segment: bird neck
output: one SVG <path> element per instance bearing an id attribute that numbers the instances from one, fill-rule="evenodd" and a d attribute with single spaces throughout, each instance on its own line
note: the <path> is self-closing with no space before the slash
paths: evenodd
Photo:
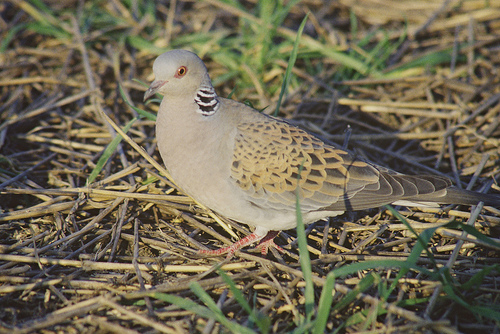
<path id="1" fill-rule="evenodd" d="M 211 83 L 209 76 L 207 75 L 205 79 L 201 83 L 198 89 L 196 94 L 195 101 L 198 107 L 197 112 L 205 116 L 210 116 L 216 113 L 220 106 L 220 102 L 214 88 Z"/>

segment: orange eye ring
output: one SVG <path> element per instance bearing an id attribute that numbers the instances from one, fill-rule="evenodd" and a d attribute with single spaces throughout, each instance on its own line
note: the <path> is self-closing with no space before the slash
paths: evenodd
<path id="1" fill-rule="evenodd" d="M 178 77 L 179 78 L 184 76 L 187 72 L 187 67 L 183 66 L 182 66 L 177 69 L 176 77 Z"/>

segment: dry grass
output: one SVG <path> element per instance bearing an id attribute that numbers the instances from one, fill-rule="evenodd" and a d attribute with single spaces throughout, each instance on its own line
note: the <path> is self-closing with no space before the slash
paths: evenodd
<path id="1" fill-rule="evenodd" d="M 342 145 L 348 125 L 352 130 L 348 146 L 365 158 L 407 173 L 434 173 L 450 177 L 461 187 L 499 194 L 500 167 L 500 47 L 500 6 L 495 2 L 473 1 L 425 2 L 422 9 L 392 1 L 386 7 L 372 1 L 305 1 L 293 7 L 278 28 L 262 63 L 245 67 L 245 60 L 257 58 L 266 46 L 258 27 L 267 24 L 265 15 L 258 16 L 254 1 L 246 2 L 246 11 L 215 0 L 195 2 L 176 1 L 176 6 L 148 2 L 136 8 L 118 0 L 93 6 L 79 2 L 53 2 L 51 11 L 43 11 L 36 2 L 8 1 L 0 4 L 0 286 L 0 332 L 197 332 L 210 333 L 227 332 L 229 327 L 162 300 L 151 292 L 169 293 L 203 305 L 190 282 L 198 282 L 232 323 L 256 329 L 225 280 L 215 271 L 223 258 L 199 258 L 197 249 L 221 247 L 250 232 L 246 226 L 223 220 L 232 228 L 228 233 L 206 211 L 196 206 L 125 141 L 118 146 L 94 183 L 86 184 L 102 153 L 116 133 L 104 115 L 122 127 L 138 115 L 123 102 L 117 85 L 121 84 L 129 101 L 147 110 L 156 106 L 141 106 L 144 87 L 131 79 L 150 82 L 152 61 L 163 48 L 188 48 L 204 56 L 220 95 L 227 96 L 236 84 L 235 99 L 251 101 L 257 108 L 275 107 L 295 31 L 307 11 L 311 12 L 282 116 Z M 500 311 L 499 266 L 500 209 L 485 207 L 477 217 L 470 208 L 452 206 L 442 209 L 399 209 L 416 232 L 439 226 L 416 264 L 430 271 L 411 269 L 402 278 L 391 268 L 360 270 L 335 279 L 334 309 L 328 315 L 327 330 L 346 332 L 498 332 Z M 406 260 L 417 243 L 415 235 L 386 208 L 351 213 L 306 227 L 317 298 L 329 271 L 362 261 Z M 304 283 L 294 231 L 285 231 L 276 239 L 287 254 L 274 253 L 265 258 L 246 249 L 221 265 L 251 305 L 270 321 L 270 332 L 289 332 L 300 325 L 304 312 Z M 135 122 L 127 134 L 158 162 L 153 122 L 143 118 Z M 455 220 L 466 222 L 489 239 L 441 226 Z M 331 51 L 338 50 L 356 60 L 351 67 Z M 384 299 L 384 290 L 394 282 L 396 288 Z M 350 10 L 357 17 L 357 27 L 349 19 Z M 405 28 L 409 34 L 397 42 Z M 479 284 L 462 285 L 472 279 Z"/>

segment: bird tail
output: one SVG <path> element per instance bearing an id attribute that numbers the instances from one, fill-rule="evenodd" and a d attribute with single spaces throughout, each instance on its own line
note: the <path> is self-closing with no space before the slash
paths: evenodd
<path id="1" fill-rule="evenodd" d="M 461 189 L 454 187 L 449 187 L 442 190 L 438 192 L 437 191 L 435 196 L 429 196 L 429 194 L 404 199 L 407 201 L 416 202 L 416 203 L 421 202 L 445 204 L 471 205 L 476 205 L 480 202 L 484 202 L 485 206 L 490 206 L 496 208 L 500 208 L 500 196 L 493 194 L 487 194 L 466 190 Z"/>
<path id="2" fill-rule="evenodd" d="M 443 199 L 446 200 L 446 204 L 477 205 L 481 200 L 486 206 L 490 206 L 496 208 L 500 208 L 500 196 L 493 194 L 487 194 L 466 190 L 460 189 L 453 187 L 447 188 L 447 192 Z"/>

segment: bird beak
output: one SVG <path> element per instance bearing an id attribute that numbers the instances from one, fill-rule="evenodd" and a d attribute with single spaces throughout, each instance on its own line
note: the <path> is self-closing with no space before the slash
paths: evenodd
<path id="1" fill-rule="evenodd" d="M 158 80 L 154 80 L 151 84 L 150 86 L 145 93 L 143 101 L 145 101 L 158 92 L 158 91 L 162 86 L 168 82 L 169 81 Z"/>

